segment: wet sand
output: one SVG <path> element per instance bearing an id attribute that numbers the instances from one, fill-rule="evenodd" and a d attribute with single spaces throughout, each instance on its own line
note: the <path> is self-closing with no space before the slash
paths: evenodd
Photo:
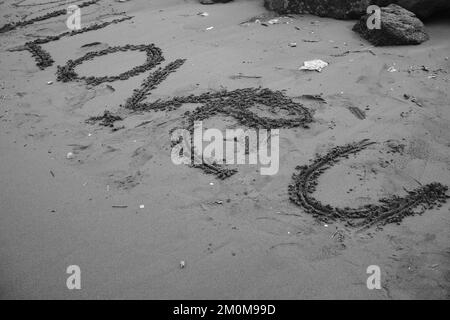
<path id="1" fill-rule="evenodd" d="M 40 71 L 28 51 L 7 51 L 37 37 L 67 32 L 64 15 L 1 34 L 0 61 L 0 149 L 0 299 L 313 299 L 449 299 L 450 289 L 449 204 L 404 219 L 400 225 L 393 224 L 359 233 L 338 223 L 322 224 L 289 201 L 288 189 L 295 166 L 307 164 L 309 160 L 333 147 L 368 138 L 378 144 L 334 166 L 321 176 L 315 196 L 326 204 L 352 207 L 371 203 L 390 195 L 404 195 L 406 191 L 434 181 L 450 186 L 449 38 L 450 24 L 444 20 L 428 22 L 427 29 L 432 39 L 419 46 L 374 48 L 350 30 L 354 23 L 299 14 L 281 19 L 283 23 L 266 26 L 256 23 L 242 23 L 267 12 L 258 0 L 204 6 L 195 1 L 169 0 L 120 2 L 103 1 L 82 10 L 82 23 L 105 21 L 128 15 L 134 19 L 42 45 L 56 62 L 51 67 Z M 124 112 L 120 107 L 150 72 L 127 79 L 88 87 L 82 82 L 56 82 L 56 67 L 91 51 L 119 45 L 151 43 L 162 49 L 166 64 L 183 57 L 187 61 L 150 93 L 149 101 L 219 90 L 259 87 L 281 90 L 314 111 L 314 122 L 309 129 L 280 129 L 280 170 L 276 176 L 261 176 L 255 166 L 239 166 L 239 173 L 223 181 L 194 168 L 172 164 L 169 131 L 180 125 L 183 112 L 194 106 L 188 105 L 174 111 L 124 113 L 123 129 L 117 131 L 84 122 L 106 110 Z M 116 75 L 144 62 L 146 56 L 140 52 L 125 52 L 98 57 L 75 68 L 80 75 Z M 54 10 L 43 10 L 53 5 L 14 7 L 3 2 L 1 24 Z M 81 267 L 81 290 L 66 289 L 66 267 L 75 264 Z M 367 290 L 367 266 L 380 265 L 382 290 Z M 298 71 L 304 61 L 318 58 L 330 63 L 321 73 Z M 204 121 L 206 127 L 217 127 L 233 120 L 216 117 Z M 389 143 L 404 144 L 403 153 L 389 153 Z M 364 110 L 366 119 L 359 119 L 348 109 L 353 106 Z M 321 94 L 326 104 L 301 97 L 306 94 Z M 404 98 L 404 93 L 415 97 L 420 105 Z M 81 46 L 98 41 L 100 45 L 86 48 Z M 186 261 L 186 268 L 180 269 L 180 261 Z M 207 10 L 207 18 L 196 14 Z M 240 73 L 254 78 L 234 77 Z M 75 157 L 66 159 L 68 151 Z"/>

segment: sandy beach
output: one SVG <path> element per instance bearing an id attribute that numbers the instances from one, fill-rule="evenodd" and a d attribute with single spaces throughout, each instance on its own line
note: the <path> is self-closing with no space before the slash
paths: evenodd
<path id="1" fill-rule="evenodd" d="M 381 198 L 406 195 L 408 191 L 435 181 L 450 186 L 450 19 L 431 19 L 424 24 L 431 39 L 419 46 L 374 47 L 351 30 L 356 21 L 335 20 L 306 14 L 282 16 L 266 10 L 261 0 L 237 0 L 225 4 L 203 5 L 194 0 L 132 0 L 123 2 L 104 0 L 80 9 L 82 26 L 132 17 L 105 27 L 41 44 L 55 62 L 41 71 L 29 51 L 15 50 L 29 41 L 66 32 L 66 14 L 0 33 L 0 299 L 450 299 L 450 205 L 446 203 L 399 221 L 359 232 L 339 221 L 323 223 L 289 200 L 288 188 L 296 168 L 333 148 L 366 139 L 377 143 L 335 164 L 319 177 L 314 197 L 331 206 L 354 207 L 377 203 Z M 174 110 L 132 112 L 123 106 L 152 72 L 179 59 L 187 59 L 148 94 L 144 101 L 164 101 L 176 96 L 258 87 L 276 90 L 310 110 L 313 118 L 308 127 L 280 128 L 279 172 L 274 175 L 261 175 L 259 166 L 240 165 L 237 174 L 222 180 L 199 169 L 172 163 L 170 133 L 185 123 L 184 113 L 200 105 L 189 102 Z M 126 79 L 89 85 L 82 81 L 61 82 L 57 78 L 57 68 L 92 51 L 127 45 L 156 45 L 165 60 L 157 67 Z M 144 51 L 118 51 L 85 61 L 73 68 L 79 76 L 115 76 L 146 62 Z M 26 0 L 0 2 L 1 14 L 0 25 L 66 8 L 69 1 Z M 102 115 L 106 109 L 123 117 L 112 128 L 85 122 L 90 117 Z M 204 128 L 236 127 L 236 119 L 219 114 L 203 120 Z M 66 269 L 72 264 L 81 268 L 81 290 L 68 290 Z M 372 265 L 381 267 L 381 290 L 367 289 L 367 268 Z M 329 63 L 321 72 L 299 70 L 304 61 L 320 59 Z M 363 112 L 363 117 L 356 116 L 354 107 Z M 277 17 L 277 24 L 263 23 Z M 253 112 L 267 112 L 258 106 Z"/>

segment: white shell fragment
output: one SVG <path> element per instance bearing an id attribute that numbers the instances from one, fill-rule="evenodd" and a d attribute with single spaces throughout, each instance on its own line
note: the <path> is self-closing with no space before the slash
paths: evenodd
<path id="1" fill-rule="evenodd" d="M 305 60 L 304 65 L 299 69 L 301 70 L 316 71 L 321 72 L 322 70 L 323 69 L 328 66 L 328 63 L 319 59 L 314 60 L 306 61 Z"/>
<path id="2" fill-rule="evenodd" d="M 393 72 L 397 72 L 397 69 L 392 66 L 390 67 L 389 67 L 387 71 L 392 73 Z"/>

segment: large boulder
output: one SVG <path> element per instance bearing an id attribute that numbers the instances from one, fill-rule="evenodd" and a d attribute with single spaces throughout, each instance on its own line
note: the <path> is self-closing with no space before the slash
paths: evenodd
<path id="1" fill-rule="evenodd" d="M 281 14 L 292 13 L 308 13 L 323 17 L 329 17 L 339 19 L 357 19 L 366 13 L 367 8 L 370 4 L 372 0 L 338 0 L 340 1 L 332 0 L 265 0 L 264 4 L 267 9 L 275 11 Z"/>
<path id="2" fill-rule="evenodd" d="M 427 18 L 436 13 L 446 11 L 450 11 L 450 0 L 264 0 L 264 4 L 267 9 L 275 11 L 281 14 L 288 13 L 308 13 L 320 16 L 341 19 L 356 19 L 365 14 L 368 6 L 373 4 L 384 7 L 390 4 L 397 4 L 406 9 L 414 13 L 420 18 Z"/>
<path id="3" fill-rule="evenodd" d="M 369 14 L 363 16 L 357 24 L 353 28 L 353 30 L 361 34 L 366 39 L 376 46 L 403 45 L 408 45 L 419 44 L 429 39 L 423 24 L 415 15 L 415 14 L 395 4 L 392 4 L 381 8 L 381 29 L 369 29 L 367 25 L 367 21 L 370 16 Z"/>
<path id="4" fill-rule="evenodd" d="M 393 3 L 397 4 L 406 9 L 414 13 L 418 17 L 422 19 L 427 18 L 436 13 L 440 13 L 444 11 L 450 11 L 450 0 L 373 0 L 372 3 L 381 6 L 385 6 Z"/>

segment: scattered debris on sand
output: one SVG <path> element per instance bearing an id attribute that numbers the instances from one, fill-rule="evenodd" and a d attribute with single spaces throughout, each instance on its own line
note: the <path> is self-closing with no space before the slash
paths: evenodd
<path id="1" fill-rule="evenodd" d="M 450 3 L 446 0 L 435 0 L 431 1 L 425 0 L 344 0 L 340 1 L 320 0 L 264 0 L 264 5 L 267 9 L 279 14 L 287 14 L 291 13 L 298 14 L 308 13 L 322 17 L 326 17 L 349 20 L 360 19 L 360 21 L 354 26 L 353 30 L 361 34 L 366 39 L 376 46 L 403 45 L 419 44 L 425 41 L 429 38 L 424 29 L 423 23 L 418 19 L 424 19 L 436 14 L 450 11 Z M 381 29 L 369 29 L 367 26 L 367 21 L 372 14 L 367 14 L 367 8 L 372 5 L 381 7 Z"/>

